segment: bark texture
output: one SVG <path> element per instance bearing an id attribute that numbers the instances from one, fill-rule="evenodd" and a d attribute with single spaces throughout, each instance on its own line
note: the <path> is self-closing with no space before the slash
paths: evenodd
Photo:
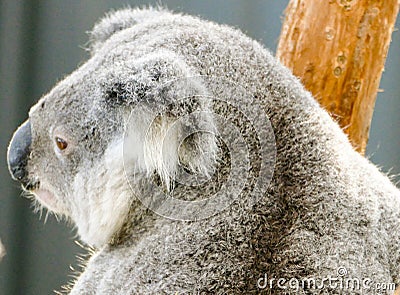
<path id="1" fill-rule="evenodd" d="M 399 8 L 399 0 L 330 0 L 324 1 L 302 0 L 291 0 L 285 12 L 285 19 L 282 29 L 277 51 L 277 57 L 299 77 L 305 86 L 339 123 L 347 134 L 356 150 L 364 155 L 367 143 L 370 125 L 379 84 Z"/>

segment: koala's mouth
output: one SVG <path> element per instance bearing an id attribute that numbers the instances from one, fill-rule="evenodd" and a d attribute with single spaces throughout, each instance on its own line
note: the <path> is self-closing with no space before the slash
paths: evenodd
<path id="1" fill-rule="evenodd" d="M 26 184 L 21 185 L 23 186 L 24 190 L 29 191 L 30 191 L 30 192 L 40 188 L 40 182 L 38 181 L 32 181 L 34 182 L 29 182 Z"/>

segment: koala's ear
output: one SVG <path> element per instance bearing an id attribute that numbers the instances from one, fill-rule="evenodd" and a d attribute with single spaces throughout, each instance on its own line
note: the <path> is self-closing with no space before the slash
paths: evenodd
<path id="1" fill-rule="evenodd" d="M 218 149 L 215 123 L 212 108 L 212 102 L 207 94 L 207 89 L 198 79 L 185 77 L 160 85 L 157 89 L 135 106 L 128 124 L 128 137 L 129 142 L 127 146 L 135 155 L 128 157 L 134 160 L 131 165 L 142 167 L 149 176 L 156 173 L 167 190 L 171 189 L 174 183 L 185 181 L 181 177 L 188 177 L 198 182 L 203 182 L 213 175 L 217 160 L 217 153 Z"/>
<path id="2" fill-rule="evenodd" d="M 133 9 L 129 8 L 121 10 L 116 11 L 112 11 L 108 13 L 101 19 L 96 23 L 92 30 L 88 32 L 89 36 L 89 50 L 92 55 L 102 46 L 105 41 L 111 37 L 115 33 L 131 27 L 138 23 L 140 23 L 168 13 L 168 12 L 165 8 L 159 7 L 154 8 L 150 7 L 145 9 Z"/>

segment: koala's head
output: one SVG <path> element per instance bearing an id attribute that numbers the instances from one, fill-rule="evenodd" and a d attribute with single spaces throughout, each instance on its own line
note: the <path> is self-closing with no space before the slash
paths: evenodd
<path id="1" fill-rule="evenodd" d="M 206 174 L 211 170 L 215 161 L 216 141 L 212 132 L 197 132 L 181 138 L 186 129 L 196 126 L 197 130 L 214 130 L 213 117 L 206 114 L 210 106 L 206 100 L 207 90 L 200 79 L 185 79 L 198 74 L 178 56 L 161 48 L 148 51 L 145 46 L 134 45 L 135 36 L 147 34 L 136 27 L 148 15 L 161 15 L 169 13 L 160 11 L 125 10 L 108 16 L 96 25 L 91 35 L 92 42 L 91 57 L 88 61 L 58 84 L 30 110 L 28 119 L 15 133 L 9 147 L 8 156 L 9 168 L 13 178 L 21 182 L 25 190 L 33 194 L 38 203 L 53 212 L 70 218 L 75 222 L 82 240 L 97 247 L 107 243 L 122 225 L 135 197 L 131 186 L 143 179 L 156 176 L 166 191 L 171 189 L 178 166 L 182 165 L 190 171 Z M 199 111 L 201 116 L 192 116 L 190 120 L 176 121 L 180 117 Z"/>

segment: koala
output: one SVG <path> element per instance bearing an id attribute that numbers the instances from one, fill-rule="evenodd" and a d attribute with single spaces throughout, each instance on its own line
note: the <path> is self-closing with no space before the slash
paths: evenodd
<path id="1" fill-rule="evenodd" d="M 73 222 L 82 241 L 93 249 L 83 271 L 62 291 L 71 294 L 370 294 L 393 292 L 400 279 L 400 192 L 387 176 L 354 150 L 340 127 L 304 88 L 298 79 L 261 45 L 237 30 L 192 16 L 174 13 L 162 8 L 125 9 L 106 14 L 90 32 L 90 56 L 86 62 L 60 82 L 31 108 L 28 119 L 14 133 L 7 153 L 10 173 L 32 197 L 37 206 Z"/>

